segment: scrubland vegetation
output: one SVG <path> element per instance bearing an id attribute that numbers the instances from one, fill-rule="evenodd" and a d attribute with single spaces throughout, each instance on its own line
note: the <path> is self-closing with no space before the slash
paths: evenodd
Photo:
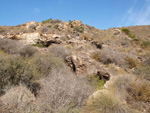
<path id="1" fill-rule="evenodd" d="M 144 34 L 145 32 L 138 30 L 142 27 L 135 27 L 115 28 L 111 28 L 107 30 L 99 30 L 93 27 L 87 25 L 83 25 L 80 21 L 75 21 L 63 22 L 60 20 L 47 19 L 39 23 L 35 22 L 32 24 L 28 24 L 28 23 L 16 26 L 0 26 L 0 35 L 5 36 L 0 39 L 0 113 L 79 113 L 150 113 L 150 53 L 149 55 L 150 48 L 149 44 L 150 40 L 148 38 L 149 34 Z M 39 41 L 33 44 L 26 44 L 21 41 L 23 40 L 19 38 L 14 34 L 34 33 L 39 33 Z M 102 71 L 105 72 L 100 75 L 97 73 Z M 146 26 L 145 30 L 148 30 L 149 26 Z M 109 80 L 104 78 L 109 76 Z"/>

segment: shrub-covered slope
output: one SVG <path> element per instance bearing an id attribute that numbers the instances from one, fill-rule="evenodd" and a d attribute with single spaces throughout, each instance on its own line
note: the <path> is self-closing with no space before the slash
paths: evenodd
<path id="1" fill-rule="evenodd" d="M 135 26 L 119 28 L 111 28 L 107 30 L 100 30 L 88 25 L 83 25 L 81 21 L 76 20 L 67 22 L 63 22 L 59 20 L 48 19 L 41 22 L 29 22 L 16 26 L 0 26 L 0 112 L 9 113 L 9 112 L 20 113 L 96 113 L 150 113 L 150 36 L 150 26 Z"/>

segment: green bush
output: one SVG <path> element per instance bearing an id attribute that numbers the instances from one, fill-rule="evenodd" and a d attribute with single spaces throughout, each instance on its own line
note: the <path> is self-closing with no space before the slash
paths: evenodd
<path id="1" fill-rule="evenodd" d="M 48 53 L 44 54 L 39 54 L 39 53 L 35 55 L 32 61 L 33 64 L 35 64 L 35 67 L 39 74 L 45 76 L 49 74 L 52 70 L 56 69 L 60 70 L 59 69 L 65 68 L 65 63 L 63 62 L 64 61 L 56 57 L 52 54 Z"/>
<path id="2" fill-rule="evenodd" d="M 90 84 L 94 89 L 94 90 L 98 90 L 102 88 L 104 86 L 105 82 L 102 78 L 102 80 L 100 80 L 99 76 L 95 75 L 94 73 L 92 76 L 91 74 L 88 78 L 88 80 Z"/>
<path id="3" fill-rule="evenodd" d="M 49 19 L 42 21 L 43 24 L 50 23 L 61 23 L 62 21 L 58 19 L 53 20 L 51 17 L 50 19 Z"/>
<path id="4" fill-rule="evenodd" d="M 33 44 L 33 46 L 42 47 L 47 47 L 42 43 L 35 43 L 37 44 Z"/>
<path id="5" fill-rule="evenodd" d="M 52 21 L 52 18 L 45 20 L 42 21 L 43 24 L 47 23 L 51 23 L 49 22 Z"/>
<path id="6" fill-rule="evenodd" d="M 6 87 L 4 86 L 13 85 L 17 85 L 21 82 L 27 84 L 32 80 L 36 78 L 37 77 L 33 74 L 37 74 L 35 73 L 34 72 L 34 66 L 31 64 L 26 60 L 20 57 L 12 56 L 14 57 L 8 57 L 0 59 L 0 89 L 2 89 Z M 2 92 L 1 90 L 0 92 Z"/>
<path id="7" fill-rule="evenodd" d="M 126 28 L 121 28 L 121 31 L 125 33 L 127 35 L 131 34 L 130 33 L 130 30 Z"/>
<path id="8" fill-rule="evenodd" d="M 83 33 L 84 31 L 84 27 L 82 26 L 76 26 L 75 28 L 74 26 L 74 31 L 77 32 Z"/>
<path id="9" fill-rule="evenodd" d="M 143 41 L 141 45 L 142 47 L 146 47 L 150 46 L 150 41 Z"/>
<path id="10" fill-rule="evenodd" d="M 121 28 L 122 33 L 123 32 L 131 38 L 135 38 L 135 35 L 131 34 L 130 30 L 126 28 Z"/>
<path id="11" fill-rule="evenodd" d="M 139 42 L 140 40 L 136 38 L 134 38 L 133 41 Z"/>
<path id="12" fill-rule="evenodd" d="M 56 25 L 54 27 L 55 29 L 59 29 L 57 28 L 60 26 Z"/>
<path id="13" fill-rule="evenodd" d="M 69 25 L 70 27 L 73 21 L 69 20 Z"/>

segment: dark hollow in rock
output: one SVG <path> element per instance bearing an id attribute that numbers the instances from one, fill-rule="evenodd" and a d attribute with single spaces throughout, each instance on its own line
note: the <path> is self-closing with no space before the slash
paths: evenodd
<path id="1" fill-rule="evenodd" d="M 100 43 L 93 41 L 92 44 L 96 46 L 98 49 L 102 49 L 102 44 L 104 43 Z"/>
<path id="2" fill-rule="evenodd" d="M 108 81 L 110 78 L 110 74 L 107 72 L 102 71 L 98 71 L 97 73 L 97 77 L 98 75 L 100 80 L 103 79 L 103 80 Z"/>

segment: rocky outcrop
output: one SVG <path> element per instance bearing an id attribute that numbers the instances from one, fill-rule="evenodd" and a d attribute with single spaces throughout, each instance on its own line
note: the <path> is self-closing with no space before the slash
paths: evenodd
<path id="1" fill-rule="evenodd" d="M 113 32 L 114 35 L 118 35 L 121 34 L 121 31 L 117 29 L 116 28 Z"/>
<path id="2" fill-rule="evenodd" d="M 48 46 L 52 44 L 52 43 L 59 44 L 62 42 L 61 38 L 63 38 L 59 35 L 55 34 L 51 34 L 47 35 L 48 34 L 43 34 L 41 35 L 40 33 L 36 32 L 32 33 L 30 33 L 18 34 L 10 36 L 8 36 L 9 38 L 15 40 L 19 40 L 25 44 L 33 44 L 42 43 L 46 46 Z"/>
<path id="3" fill-rule="evenodd" d="M 82 26 L 82 25 L 81 21 L 75 20 L 73 22 L 72 20 L 71 27 L 73 28 L 77 26 Z"/>
<path id="4" fill-rule="evenodd" d="M 34 27 L 38 25 L 39 24 L 35 21 L 31 21 L 33 22 L 26 22 L 25 24 L 27 29 L 31 28 L 29 27 Z"/>
<path id="5" fill-rule="evenodd" d="M 17 34 L 9 37 L 12 39 L 19 40 L 25 44 L 36 44 L 39 40 L 43 40 L 42 39 L 39 33 L 37 32 L 33 32 L 35 33 L 29 33 Z"/>
<path id="6" fill-rule="evenodd" d="M 54 44 L 58 44 L 62 43 L 61 37 L 62 38 L 60 35 L 54 34 L 48 34 L 50 35 L 45 35 L 45 39 L 41 40 L 41 41 L 44 45 L 48 47 L 49 45 Z"/>
<path id="7" fill-rule="evenodd" d="M 81 58 L 75 55 L 71 56 L 70 56 L 66 58 L 66 61 L 69 67 L 71 67 L 72 70 L 78 75 L 85 75 L 87 73 L 87 69 L 85 64 L 82 62 Z"/>

